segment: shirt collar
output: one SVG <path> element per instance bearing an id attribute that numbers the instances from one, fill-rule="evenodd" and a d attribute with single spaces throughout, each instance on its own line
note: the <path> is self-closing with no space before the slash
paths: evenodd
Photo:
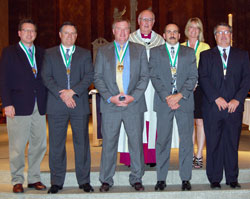
<path id="1" fill-rule="evenodd" d="M 174 47 L 175 51 L 176 53 L 179 45 L 179 42 L 178 42 L 174 45 L 172 45 L 166 42 L 167 47 L 170 52 L 172 46 L 173 47 Z"/>
<path id="2" fill-rule="evenodd" d="M 71 51 L 73 50 L 73 46 L 69 47 L 66 47 L 62 44 L 61 44 L 64 51 L 65 53 L 66 51 L 66 49 L 70 49 L 69 52 L 70 55 L 71 53 L 71 52 L 74 53 L 74 52 Z"/>
<path id="3" fill-rule="evenodd" d="M 230 51 L 230 46 L 226 47 L 217 46 L 221 54 L 222 52 L 223 54 L 223 49 L 226 49 L 226 54 L 228 55 Z"/>

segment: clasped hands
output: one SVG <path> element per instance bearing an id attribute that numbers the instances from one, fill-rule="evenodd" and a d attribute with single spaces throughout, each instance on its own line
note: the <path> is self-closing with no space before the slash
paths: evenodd
<path id="1" fill-rule="evenodd" d="M 177 93 L 177 94 L 170 95 L 165 98 L 166 100 L 166 102 L 168 105 L 172 110 L 176 110 L 180 107 L 179 102 L 182 97 L 183 97 L 181 93 Z"/>
<path id="2" fill-rule="evenodd" d="M 121 93 L 115 96 L 113 96 L 110 98 L 110 102 L 115 104 L 117 106 L 124 106 L 122 107 L 128 106 L 128 104 L 134 101 L 134 97 L 133 97 L 129 95 L 123 94 L 125 93 Z M 124 96 L 125 98 L 125 100 L 121 101 L 119 99 L 120 96 Z"/>
<path id="3" fill-rule="evenodd" d="M 225 99 L 221 97 L 218 97 L 215 101 L 216 105 L 217 104 L 219 111 L 224 110 L 228 108 L 228 112 L 231 113 L 235 112 L 235 111 L 239 104 L 239 101 L 234 99 L 232 99 L 228 104 Z"/>
<path id="4" fill-rule="evenodd" d="M 76 94 L 72 89 L 64 89 L 59 91 L 60 95 L 60 97 L 64 103 L 65 103 L 68 108 L 70 108 L 74 109 L 76 107 L 76 103 L 74 99 L 73 100 L 73 95 Z"/>

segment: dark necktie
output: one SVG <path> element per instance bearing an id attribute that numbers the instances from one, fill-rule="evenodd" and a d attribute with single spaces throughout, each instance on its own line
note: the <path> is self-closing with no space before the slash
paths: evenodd
<path id="1" fill-rule="evenodd" d="M 70 56 L 69 53 L 70 49 L 66 49 L 66 59 L 68 60 Z"/>
<path id="2" fill-rule="evenodd" d="M 174 47 L 171 47 L 171 58 L 174 59 L 175 53 Z"/>
<path id="3" fill-rule="evenodd" d="M 223 57 L 226 63 L 227 58 L 226 49 L 223 49 Z"/>

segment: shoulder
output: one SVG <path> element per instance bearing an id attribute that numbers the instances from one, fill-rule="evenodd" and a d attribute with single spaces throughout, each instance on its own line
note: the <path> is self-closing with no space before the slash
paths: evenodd
<path id="1" fill-rule="evenodd" d="M 146 47 L 140 44 L 136 43 L 130 41 L 129 43 L 129 47 L 138 49 L 139 50 L 144 50 L 145 48 Z"/>
<path id="2" fill-rule="evenodd" d="M 210 49 L 210 48 L 209 44 L 208 44 L 204 42 L 200 42 L 200 48 L 204 50 Z"/>
<path id="3" fill-rule="evenodd" d="M 182 46 L 186 46 L 187 44 L 187 42 L 185 42 L 181 43 Z"/>
<path id="4" fill-rule="evenodd" d="M 59 50 L 59 46 L 55 46 L 50 48 L 49 48 L 45 50 L 46 54 L 52 54 Z"/>
<path id="5" fill-rule="evenodd" d="M 79 46 L 76 46 L 76 51 L 77 51 L 84 54 L 89 54 L 90 52 L 90 50 L 83 48 Z"/>
<path id="6" fill-rule="evenodd" d="M 194 49 L 191 48 L 187 46 L 180 45 L 180 51 L 182 51 L 186 53 L 194 53 Z"/>
<path id="7" fill-rule="evenodd" d="M 43 54 L 45 53 L 45 49 L 39 46 L 35 46 L 36 52 L 37 53 L 44 55 Z"/>

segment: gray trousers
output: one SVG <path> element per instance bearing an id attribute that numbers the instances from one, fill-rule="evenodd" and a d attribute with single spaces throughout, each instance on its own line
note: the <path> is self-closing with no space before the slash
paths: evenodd
<path id="1" fill-rule="evenodd" d="M 164 113 L 157 113 L 157 133 L 156 152 L 157 174 L 157 181 L 166 181 L 166 179 L 169 167 L 170 154 L 172 137 L 173 119 L 174 115 L 176 118 L 178 129 L 180 142 L 179 147 L 179 171 L 180 177 L 182 181 L 186 181 L 191 179 L 192 171 L 193 142 L 192 140 L 193 130 L 193 112 L 188 112 L 188 113 L 177 110 L 176 111 L 172 111 L 168 114 Z"/>
<path id="2" fill-rule="evenodd" d="M 131 185 L 135 184 L 137 182 L 141 182 L 144 174 L 144 161 L 142 139 L 143 125 L 144 117 L 144 113 L 130 114 L 123 112 L 117 112 L 115 113 L 102 113 L 102 127 L 103 143 L 101 161 L 100 171 L 100 175 L 99 179 L 101 183 L 107 183 L 112 186 L 114 184 L 113 179 L 115 172 L 117 158 L 118 142 L 120 131 L 121 124 L 123 121 L 128 138 L 128 145 L 131 161 L 131 172 L 129 176 L 129 181 Z"/>
<path id="3" fill-rule="evenodd" d="M 77 115 L 68 113 L 64 115 L 54 115 L 48 114 L 49 132 L 49 146 L 50 144 L 49 153 L 49 164 L 51 176 L 51 184 L 60 186 L 64 184 L 65 177 L 66 173 L 66 165 L 67 161 L 66 156 L 66 148 L 65 146 L 69 121 L 70 121 L 72 130 L 73 141 L 75 156 L 75 169 L 77 180 L 79 185 L 90 182 L 90 163 L 91 165 L 90 155 L 89 138 L 88 129 L 89 115 Z"/>
<path id="4" fill-rule="evenodd" d="M 28 180 L 27 178 L 28 183 L 33 183 L 41 181 L 40 174 L 40 164 L 43 158 L 46 151 L 46 120 L 45 115 L 40 115 L 37 107 L 37 103 L 35 103 L 34 111 L 31 115 L 27 116 L 15 116 L 12 120 L 12 118 L 7 117 L 7 127 L 9 142 L 9 154 L 10 168 L 12 180 L 11 180 L 13 185 L 18 184 L 24 184 L 24 176 L 23 174 L 25 166 L 25 150 L 27 143 L 29 143 L 28 148 Z"/>

